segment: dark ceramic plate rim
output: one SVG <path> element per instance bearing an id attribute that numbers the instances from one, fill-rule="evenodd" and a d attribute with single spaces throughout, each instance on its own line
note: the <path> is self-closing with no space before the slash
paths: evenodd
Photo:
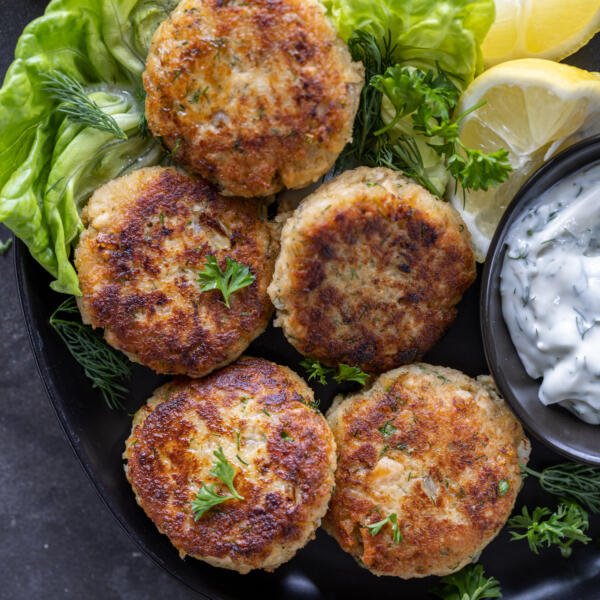
<path id="1" fill-rule="evenodd" d="M 21 309 L 38 374 L 43 383 L 47 396 L 73 452 L 101 500 L 128 536 L 138 547 L 144 553 L 158 566 L 169 574 L 191 591 L 206 600 L 216 600 L 189 585 L 187 581 L 167 566 L 141 539 L 133 528 L 129 526 L 128 520 L 119 510 L 111 500 L 112 496 L 95 475 L 88 459 L 86 451 L 78 441 L 78 437 L 68 425 L 68 420 L 62 408 L 63 404 L 58 397 L 58 392 L 54 389 L 45 354 L 38 346 L 33 325 L 28 316 L 32 314 L 33 309 L 29 296 L 25 291 L 27 287 L 24 275 L 23 261 L 28 250 L 24 243 L 15 237 L 15 249 L 14 256 L 15 276 Z"/>
<path id="2" fill-rule="evenodd" d="M 512 223 L 527 205 L 543 192 L 565 177 L 564 174 L 553 180 L 553 173 L 563 168 L 573 173 L 600 159 L 600 134 L 581 141 L 548 160 L 525 183 L 516 194 L 503 215 L 492 239 L 482 275 L 480 302 L 481 330 L 485 355 L 489 369 L 502 395 L 529 431 L 540 441 L 558 453 L 568 458 L 600 467 L 600 449 L 594 454 L 576 450 L 563 442 L 557 437 L 545 431 L 545 426 L 534 419 L 514 392 L 505 371 L 498 366 L 500 362 L 493 337 L 494 328 L 490 316 L 490 305 L 499 302 L 499 292 L 494 286 L 500 273 L 499 263 L 503 260 L 505 252 L 504 241 Z M 547 407 L 549 411 L 561 411 L 556 416 L 562 415 L 567 416 L 585 425 L 570 413 L 554 407 Z"/>

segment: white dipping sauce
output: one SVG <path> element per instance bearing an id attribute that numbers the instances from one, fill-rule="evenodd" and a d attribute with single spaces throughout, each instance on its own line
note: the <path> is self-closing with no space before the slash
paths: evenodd
<path id="1" fill-rule="evenodd" d="M 503 314 L 513 342 L 528 374 L 533 378 L 543 377 L 538 398 L 546 405 L 559 403 L 587 423 L 600 425 L 600 163 L 596 163 L 565 178 L 543 194 L 528 211 L 513 224 L 507 236 L 507 250 L 501 272 L 501 289 Z"/>

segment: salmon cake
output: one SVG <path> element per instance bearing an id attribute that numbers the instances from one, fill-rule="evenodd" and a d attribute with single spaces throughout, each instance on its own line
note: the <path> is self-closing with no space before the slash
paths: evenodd
<path id="1" fill-rule="evenodd" d="M 221 0 L 183 0 L 167 20 L 161 24 L 154 36 L 147 60 L 144 81 L 146 93 L 146 113 L 150 129 L 171 149 L 176 161 L 216 184 L 224 194 L 251 197 L 274 194 L 284 188 L 302 188 L 324 175 L 331 167 L 352 135 L 352 128 L 364 79 L 362 64 L 353 62 L 347 47 L 337 35 L 319 0 L 254 0 L 250 2 L 225 2 Z"/>
<path id="2" fill-rule="evenodd" d="M 159 373 L 200 377 L 238 358 L 251 342 L 265 330 L 273 311 L 266 289 L 271 279 L 278 247 L 260 204 L 237 198 L 223 197 L 208 183 L 173 168 L 153 167 L 139 170 L 106 184 L 94 193 L 82 214 L 85 229 L 81 236 L 74 256 L 82 293 L 78 302 L 84 323 L 103 329 L 106 342 L 124 352 L 131 360 L 149 367 Z M 249 285 L 231 295 L 228 306 L 219 290 L 204 291 L 198 276 L 212 260 L 224 274 L 230 261 L 238 262 L 240 271 L 246 269 Z"/>
<path id="3" fill-rule="evenodd" d="M 402 367 L 380 376 L 371 388 L 346 398 L 337 397 L 327 415 L 338 449 L 336 488 L 323 526 L 359 563 L 377 575 L 394 575 L 405 579 L 453 573 L 473 561 L 498 533 L 509 517 L 522 484 L 521 465 L 527 464 L 530 446 L 520 424 L 497 393 L 490 377 L 471 378 L 456 370 L 419 363 Z"/>
<path id="4" fill-rule="evenodd" d="M 244 357 L 235 363 L 200 380 L 180 378 L 159 388 L 145 406 L 136 413 L 124 455 L 126 474 L 139 504 L 161 532 L 167 536 L 183 557 L 187 555 L 216 566 L 246 573 L 256 568 L 271 571 L 288 560 L 313 537 L 326 511 L 332 493 L 336 463 L 335 442 L 325 419 L 314 407 L 313 392 L 299 376 L 287 368 L 262 359 Z"/>
<path id="5" fill-rule="evenodd" d="M 388 169 L 362 167 L 344 173 L 321 187 L 304 201 L 284 225 L 281 240 L 281 252 L 277 260 L 273 279 L 268 291 L 277 310 L 276 325 L 281 326 L 288 340 L 299 352 L 332 366 L 342 363 L 357 366 L 368 372 L 383 372 L 421 358 L 439 339 L 456 317 L 456 305 L 476 277 L 475 261 L 467 229 L 455 209 L 397 172 Z"/>

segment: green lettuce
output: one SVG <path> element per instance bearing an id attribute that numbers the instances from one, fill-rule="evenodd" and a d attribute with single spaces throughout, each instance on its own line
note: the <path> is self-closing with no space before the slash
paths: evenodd
<path id="1" fill-rule="evenodd" d="M 439 68 L 453 76 L 463 90 L 484 67 L 480 47 L 495 18 L 495 0 L 322 0 L 328 14 L 342 38 L 347 41 L 357 29 L 372 34 L 382 46 L 388 38 L 394 48 L 394 58 L 397 64 L 416 67 L 426 70 Z"/>
<path id="2" fill-rule="evenodd" d="M 322 0 L 328 14 L 343 39 L 349 42 L 350 47 L 369 48 L 368 54 L 385 57 L 377 73 L 367 66 L 367 84 L 383 74 L 387 67 L 418 69 L 424 72 L 445 73 L 456 87 L 457 93 L 462 92 L 483 69 L 482 53 L 480 47 L 495 18 L 495 0 Z M 444 143 L 440 137 L 428 137 L 415 130 L 411 113 L 398 120 L 396 108 L 388 96 L 381 91 L 374 92 L 368 84 L 363 93 L 360 114 L 378 106 L 384 128 L 367 133 L 373 139 L 384 130 L 386 139 L 387 153 L 380 150 L 373 153 L 357 152 L 355 142 L 342 155 L 349 156 L 358 164 L 383 164 L 404 170 L 437 195 L 443 195 L 450 177 L 446 164 L 435 147 Z M 409 161 L 390 154 L 389 150 L 404 140 L 410 141 Z M 360 138 L 360 129 L 355 122 L 355 138 Z M 364 103 L 367 97 L 371 97 L 370 108 Z M 405 89 L 402 93 L 410 97 L 410 89 Z M 360 54 L 353 58 L 366 61 Z M 370 45 L 363 40 L 373 40 Z"/>
<path id="3" fill-rule="evenodd" d="M 50 286 L 58 292 L 80 295 L 77 275 L 70 261 L 71 250 L 82 229 L 80 213 L 92 192 L 108 180 L 137 168 L 158 163 L 164 154 L 160 144 L 149 135 L 145 126 L 143 88 L 141 78 L 150 41 L 155 29 L 177 4 L 177 0 L 53 0 L 48 6 L 45 14 L 28 25 L 18 41 L 14 61 L 7 72 L 0 96 L 0 219 L 25 243 L 36 260 L 56 278 Z M 112 133 L 79 124 L 58 110 L 58 101 L 48 92 L 46 75 L 51 72 L 59 72 L 79 82 L 88 96 L 106 113 L 111 115 L 128 138 L 120 139 Z"/>

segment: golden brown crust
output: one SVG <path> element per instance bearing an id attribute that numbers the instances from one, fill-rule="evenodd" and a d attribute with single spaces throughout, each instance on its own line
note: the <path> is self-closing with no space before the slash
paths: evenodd
<path id="1" fill-rule="evenodd" d="M 317 0 L 256 0 L 242 3 L 217 0 L 183 0 L 169 18 L 157 29 L 147 60 L 144 83 L 147 94 L 146 112 L 150 129 L 171 148 L 177 148 L 175 159 L 220 186 L 223 193 L 248 197 L 273 194 L 285 187 L 301 189 L 328 171 L 351 136 L 353 122 L 363 81 L 362 65 L 352 62 L 347 47 L 337 36 Z"/>
<path id="2" fill-rule="evenodd" d="M 395 575 L 404 578 L 444 575 L 457 570 L 472 560 L 497 534 L 509 516 L 522 483 L 520 464 L 527 464 L 529 444 L 519 423 L 501 399 L 483 382 L 476 381 L 455 370 L 416 363 L 382 375 L 370 389 L 335 403 L 327 415 L 339 449 L 335 491 L 324 525 L 342 547 L 376 575 Z M 372 536 L 367 526 L 385 518 L 395 512 L 403 538 L 399 543 L 393 542 L 390 524 L 385 525 L 378 534 Z M 507 482 L 509 490 L 502 494 L 501 480 Z"/>
<path id="3" fill-rule="evenodd" d="M 287 560 L 313 536 L 326 510 L 332 491 L 335 466 L 335 446 L 331 432 L 323 416 L 308 406 L 313 398 L 311 389 L 292 371 L 262 359 L 244 357 L 237 362 L 201 380 L 178 379 L 158 389 L 148 403 L 135 416 L 131 435 L 126 444 L 127 476 L 144 511 L 183 555 L 190 555 L 214 565 L 244 572 L 258 568 L 271 570 Z M 236 471 L 234 485 L 244 500 L 225 501 L 194 522 L 191 503 L 201 483 L 215 484 L 221 496 L 228 489 L 209 472 L 215 460 L 212 452 L 220 447 Z"/>
<path id="4" fill-rule="evenodd" d="M 277 309 L 277 324 L 283 327 L 286 337 L 300 352 L 331 365 L 342 363 L 358 365 L 366 371 L 381 372 L 418 359 L 438 340 L 455 318 L 455 306 L 476 277 L 475 262 L 467 231 L 457 212 L 448 204 L 436 199 L 421 187 L 388 169 L 360 168 L 343 174 L 311 195 L 285 224 L 282 235 L 282 247 L 269 293 Z"/>
<path id="5" fill-rule="evenodd" d="M 81 236 L 75 257 L 82 293 L 80 308 L 85 322 L 104 329 L 107 342 L 125 352 L 132 359 L 162 373 L 183 374 L 201 376 L 236 359 L 254 338 L 264 331 L 272 314 L 272 308 L 266 290 L 272 274 L 278 244 L 271 239 L 270 227 L 262 217 L 261 205 L 246 200 L 221 197 L 209 184 L 172 168 L 155 167 L 140 170 L 107 184 L 95 192 L 82 216 L 87 228 Z M 231 309 L 225 306 L 219 291 L 201 292 L 197 280 L 208 255 L 215 256 L 223 269 L 227 256 L 249 267 L 257 281 L 231 296 Z"/>

